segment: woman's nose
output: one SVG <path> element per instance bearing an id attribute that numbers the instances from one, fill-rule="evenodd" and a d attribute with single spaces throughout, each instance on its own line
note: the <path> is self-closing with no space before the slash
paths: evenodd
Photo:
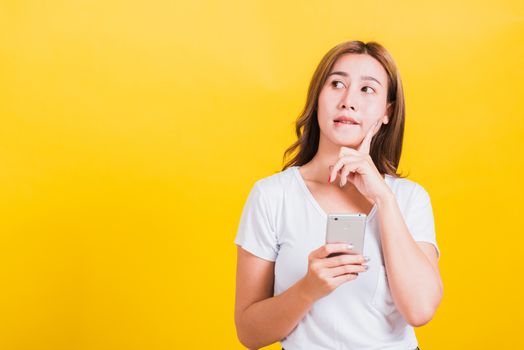
<path id="1" fill-rule="evenodd" d="M 357 104 L 354 98 L 353 99 L 354 94 L 349 92 L 349 89 L 343 97 L 340 103 L 340 108 L 345 109 L 351 109 L 354 111 L 358 110 L 357 109 Z"/>

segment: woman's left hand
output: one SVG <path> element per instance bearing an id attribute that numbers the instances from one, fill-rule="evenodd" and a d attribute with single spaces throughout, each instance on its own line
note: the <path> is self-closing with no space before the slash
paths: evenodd
<path id="1" fill-rule="evenodd" d="M 334 181 L 340 172 L 340 187 L 344 186 L 348 181 L 354 185 L 360 193 L 375 202 L 381 197 L 387 194 L 390 190 L 383 178 L 374 164 L 372 159 L 369 154 L 371 141 L 373 137 L 380 128 L 381 122 L 380 120 L 372 126 L 364 138 L 357 150 L 347 147 L 341 147 L 339 155 L 339 159 L 335 165 L 331 167 L 330 182 Z"/>

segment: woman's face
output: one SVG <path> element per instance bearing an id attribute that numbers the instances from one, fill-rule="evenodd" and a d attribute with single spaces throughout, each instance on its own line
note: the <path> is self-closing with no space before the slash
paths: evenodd
<path id="1" fill-rule="evenodd" d="M 379 120 L 382 122 L 389 121 L 387 107 L 387 73 L 380 63 L 370 55 L 364 54 L 345 54 L 336 61 L 320 93 L 318 103 L 318 121 L 320 129 L 320 139 L 324 138 L 328 141 L 337 145 L 356 148 L 360 145 L 369 129 Z M 353 119 L 345 122 L 338 122 L 340 118 Z"/>

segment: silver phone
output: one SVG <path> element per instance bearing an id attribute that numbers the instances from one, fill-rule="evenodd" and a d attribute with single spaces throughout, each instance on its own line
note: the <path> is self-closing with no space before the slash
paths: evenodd
<path id="1" fill-rule="evenodd" d="M 362 213 L 349 214 L 345 213 L 336 214 L 328 214 L 326 233 L 326 243 L 352 243 L 354 246 L 353 251 L 359 254 L 363 253 L 365 233 L 367 215 Z M 339 255 L 345 253 L 331 253 L 328 257 Z"/>

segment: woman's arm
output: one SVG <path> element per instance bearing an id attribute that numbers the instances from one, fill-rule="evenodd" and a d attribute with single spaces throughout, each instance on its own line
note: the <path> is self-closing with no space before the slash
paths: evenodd
<path id="1" fill-rule="evenodd" d="M 304 316 L 315 301 L 303 291 L 301 280 L 278 296 L 273 296 L 274 270 L 274 263 L 260 258 L 237 246 L 237 262 L 235 316 L 237 335 L 241 343 L 249 349 L 258 349 L 278 341 L 287 336 Z"/>
<path id="2" fill-rule="evenodd" d="M 387 192 L 376 200 L 377 205 L 383 254 L 391 293 L 397 308 L 409 324 L 415 327 L 422 326 L 431 320 L 442 298 L 443 292 L 443 287 L 440 275 L 436 250 L 431 243 L 416 242 L 411 235 L 402 215 L 393 192 Z"/>
<path id="3" fill-rule="evenodd" d="M 305 276 L 281 294 L 273 297 L 274 271 L 274 263 L 260 258 L 238 247 L 237 280 L 235 311 L 235 320 L 239 341 L 247 347 L 256 349 L 273 343 L 282 339 L 292 332 L 311 307 L 315 301 L 330 293 L 342 284 L 355 280 L 358 274 L 367 270 L 364 256 L 352 252 L 353 247 L 343 243 L 328 243 L 308 253 L 308 270 Z M 329 257 L 332 253 L 344 253 L 337 256 Z"/>

